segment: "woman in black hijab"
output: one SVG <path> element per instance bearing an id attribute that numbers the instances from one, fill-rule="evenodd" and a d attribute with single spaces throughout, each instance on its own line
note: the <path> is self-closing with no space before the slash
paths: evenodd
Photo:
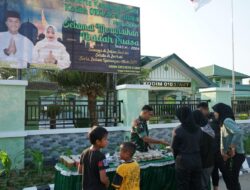
<path id="1" fill-rule="evenodd" d="M 224 120 L 227 118 L 232 118 L 230 119 L 235 120 L 234 114 L 232 108 L 228 105 L 223 103 L 219 103 L 217 104 L 212 107 L 214 111 L 214 115 L 216 118 L 220 123 L 220 125 L 223 125 Z"/>
<path id="2" fill-rule="evenodd" d="M 189 107 L 183 107 L 178 110 L 176 115 L 180 121 L 181 125 L 177 127 L 173 133 L 172 147 L 175 160 L 176 174 L 177 190 L 201 190 L 201 178 L 202 166 L 201 162 L 200 149 L 201 131 L 199 127 L 195 124 L 192 112 Z"/>
<path id="3" fill-rule="evenodd" d="M 215 118 L 219 121 L 221 128 L 221 154 L 226 165 L 226 171 L 228 175 L 229 179 L 229 184 L 228 186 L 229 190 L 240 190 L 241 188 L 239 181 L 239 175 L 240 169 L 245 159 L 245 153 L 243 143 L 243 132 L 238 126 L 235 121 L 234 113 L 233 112 L 230 106 L 227 105 L 223 103 L 218 103 L 213 107 L 214 113 Z"/>

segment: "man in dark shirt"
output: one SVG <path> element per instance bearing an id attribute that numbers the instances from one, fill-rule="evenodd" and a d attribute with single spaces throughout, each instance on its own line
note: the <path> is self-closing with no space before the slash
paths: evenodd
<path id="1" fill-rule="evenodd" d="M 157 140 L 150 137 L 149 136 L 149 132 L 147 123 L 153 115 L 153 109 L 149 105 L 145 105 L 142 109 L 140 115 L 138 119 L 134 120 L 131 132 L 131 140 L 134 144 L 135 143 L 137 150 L 141 152 L 147 152 L 149 148 L 150 145 L 148 144 L 161 144 L 166 146 L 170 144 L 169 143 L 163 140 Z"/>

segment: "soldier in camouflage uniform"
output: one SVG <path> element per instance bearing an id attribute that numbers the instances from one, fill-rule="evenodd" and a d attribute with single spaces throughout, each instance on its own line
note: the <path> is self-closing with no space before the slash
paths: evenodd
<path id="1" fill-rule="evenodd" d="M 139 118 L 133 121 L 131 133 L 131 140 L 134 144 L 135 143 L 137 150 L 141 152 L 147 152 L 150 147 L 150 144 L 161 144 L 166 146 L 170 144 L 169 143 L 163 140 L 157 140 L 150 137 L 149 136 L 149 132 L 147 122 L 153 115 L 153 108 L 148 105 L 144 105 L 142 109 Z"/>

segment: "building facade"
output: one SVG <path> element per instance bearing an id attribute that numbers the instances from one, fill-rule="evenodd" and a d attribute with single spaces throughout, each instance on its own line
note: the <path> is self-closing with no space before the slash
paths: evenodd
<path id="1" fill-rule="evenodd" d="M 172 55 L 161 58 L 160 57 L 144 56 L 141 58 L 142 68 L 151 70 L 148 79 L 143 83 L 150 85 L 151 89 L 149 95 L 150 101 L 156 101 L 171 100 L 175 101 L 188 100 L 195 100 L 200 99 L 199 88 L 206 88 L 213 87 L 216 85 L 211 81 L 204 75 L 194 68 L 190 66 L 186 63 L 178 56 L 176 54 L 172 54 Z"/>
<path id="2" fill-rule="evenodd" d="M 199 71 L 209 78 L 212 82 L 216 84 L 217 87 L 230 88 L 232 88 L 232 70 L 218 66 L 219 65 L 211 65 L 209 66 L 203 67 L 198 69 Z M 250 76 L 247 75 L 239 72 L 235 72 L 235 81 L 236 87 L 235 85 L 236 95 L 236 99 L 239 100 L 243 100 L 241 99 L 247 100 L 245 99 L 250 99 L 250 84 L 246 85 L 243 84 L 243 79 L 249 78 Z"/>
<path id="3" fill-rule="evenodd" d="M 217 65 L 213 65 L 204 67 L 197 69 L 190 66 L 176 54 L 173 54 L 165 57 L 149 56 L 141 56 L 141 64 L 143 69 L 149 69 L 150 73 L 148 79 L 143 83 L 151 86 L 150 94 L 149 97 L 150 101 L 158 101 L 171 100 L 175 101 L 188 100 L 199 100 L 200 96 L 199 89 L 214 87 L 225 88 L 232 88 L 232 70 L 221 67 Z M 236 94 L 236 100 L 246 100 L 250 99 L 250 85 L 243 84 L 243 79 L 250 78 L 250 76 L 239 72 L 235 72 Z"/>

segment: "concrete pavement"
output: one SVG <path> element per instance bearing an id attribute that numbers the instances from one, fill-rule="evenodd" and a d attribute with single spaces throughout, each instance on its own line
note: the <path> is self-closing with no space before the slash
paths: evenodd
<path id="1" fill-rule="evenodd" d="M 244 174 L 240 176 L 240 178 L 241 190 L 250 190 L 250 174 Z M 222 178 L 220 180 L 219 190 L 227 190 L 225 186 L 225 184 Z"/>

